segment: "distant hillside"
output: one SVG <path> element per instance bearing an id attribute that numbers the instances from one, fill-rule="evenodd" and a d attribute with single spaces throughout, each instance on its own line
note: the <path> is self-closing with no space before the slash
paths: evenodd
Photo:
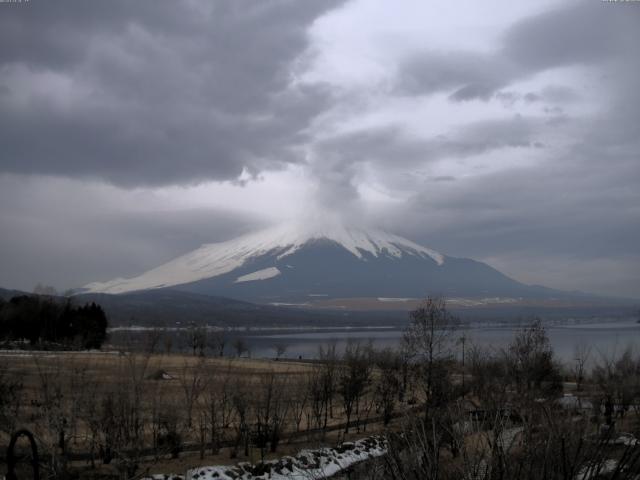
<path id="1" fill-rule="evenodd" d="M 406 312 L 354 312 L 335 309 L 315 310 L 259 305 L 223 297 L 210 296 L 175 290 L 162 289 L 115 295 L 94 293 L 75 295 L 75 301 L 80 303 L 93 301 L 103 306 L 110 320 L 110 326 L 166 326 L 187 325 L 191 323 L 236 327 L 241 326 L 252 327 L 332 325 L 356 324 L 363 325 L 384 324 L 407 320 Z"/>
<path id="2" fill-rule="evenodd" d="M 107 315 L 110 327 L 135 326 L 185 326 L 190 324 L 253 328 L 286 327 L 378 326 L 404 325 L 408 318 L 408 310 L 415 307 L 415 302 L 372 302 L 369 298 L 362 302 L 347 299 L 322 306 L 310 306 L 299 307 L 260 305 L 224 297 L 219 297 L 167 289 L 159 289 L 118 295 L 97 293 L 78 294 L 71 299 L 77 305 L 95 302 L 103 307 Z M 494 304 L 465 306 L 460 304 L 459 299 L 452 299 L 449 305 L 450 311 L 464 321 L 505 322 L 537 317 L 552 320 L 595 317 L 606 318 L 634 316 L 638 309 L 638 303 L 611 301 L 607 302 L 602 299 L 600 303 L 572 303 L 558 304 L 535 302 L 524 304 Z M 0 289 L 0 298 L 7 300 L 15 295 L 33 295 L 16 290 Z"/>
<path id="3" fill-rule="evenodd" d="M 22 291 L 9 289 L 0 288 L 0 298 L 4 300 L 8 300 L 13 297 L 20 295 L 30 295 L 27 293 Z"/>

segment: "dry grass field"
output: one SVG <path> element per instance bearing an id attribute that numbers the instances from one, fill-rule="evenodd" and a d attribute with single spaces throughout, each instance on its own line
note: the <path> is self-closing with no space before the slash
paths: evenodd
<path id="1" fill-rule="evenodd" d="M 640 359 L 627 352 L 589 371 L 562 369 L 555 360 L 543 327 L 537 323 L 518 332 L 508 350 L 470 349 L 465 367 L 448 357 L 430 360 L 437 349 L 431 341 L 439 332 L 416 323 L 412 335 L 418 355 L 411 357 L 401 351 L 377 351 L 366 345 L 350 344 L 341 356 L 328 345 L 314 362 L 213 357 L 177 354 L 146 354 L 139 351 L 67 352 L 0 352 L 0 447 L 7 444 L 10 432 L 23 427 L 34 433 L 40 450 L 40 460 L 50 479 L 73 473 L 80 478 L 138 478 L 145 473 L 182 473 L 194 467 L 266 460 L 383 432 L 388 445 L 384 467 L 400 478 L 418 468 L 419 478 L 438 478 L 439 472 L 447 473 L 443 478 L 460 478 L 499 459 L 506 478 L 519 478 L 517 471 L 580 471 L 598 461 L 601 465 L 620 460 L 628 471 L 640 467 L 639 432 Z"/>
<path id="2" fill-rule="evenodd" d="M 234 463 L 241 460 L 254 461 L 294 453 L 302 448 L 334 444 L 383 429 L 375 394 L 380 375 L 373 368 L 350 416 L 353 428 L 345 435 L 345 407 L 338 392 L 337 361 L 328 370 L 326 364 L 305 362 L 112 352 L 5 352 L 0 355 L 3 384 L 12 386 L 14 395 L 3 402 L 1 445 L 8 445 L 10 432 L 22 427 L 34 432 L 41 449 L 41 456 L 54 454 L 64 459 L 66 465 L 82 469 L 94 465 L 100 471 L 115 471 L 135 462 L 138 471 L 161 472 L 183 472 L 186 468 L 201 465 Z M 101 465 L 109 458 L 109 466 Z"/>

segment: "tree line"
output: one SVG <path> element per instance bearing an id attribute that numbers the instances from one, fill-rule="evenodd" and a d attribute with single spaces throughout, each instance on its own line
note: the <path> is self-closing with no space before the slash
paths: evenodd
<path id="1" fill-rule="evenodd" d="M 100 306 L 93 302 L 82 306 L 72 304 L 70 298 L 60 299 L 56 297 L 36 295 L 20 295 L 12 298 L 8 301 L 0 300 L 0 339 L 14 346 L 26 343 L 31 347 L 73 349 L 99 349 L 106 339 L 108 322 L 105 312 Z"/>

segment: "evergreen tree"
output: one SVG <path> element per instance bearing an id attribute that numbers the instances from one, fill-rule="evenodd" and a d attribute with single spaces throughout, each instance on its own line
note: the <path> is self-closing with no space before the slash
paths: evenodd
<path id="1" fill-rule="evenodd" d="M 99 348 L 106 339 L 107 321 L 106 315 L 103 308 L 93 302 L 84 306 L 74 307 L 68 299 L 64 304 L 51 297 L 45 297 L 34 295 L 24 295 L 13 297 L 9 302 L 0 302 L 0 339 L 15 341 L 27 340 L 32 346 L 41 343 L 52 343 L 83 348 Z"/>

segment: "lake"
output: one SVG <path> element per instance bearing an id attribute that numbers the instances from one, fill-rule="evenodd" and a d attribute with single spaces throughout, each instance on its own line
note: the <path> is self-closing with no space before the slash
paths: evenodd
<path id="1" fill-rule="evenodd" d="M 252 357 L 273 357 L 275 344 L 282 344 L 287 346 L 285 357 L 292 358 L 311 358 L 317 356 L 319 346 L 335 341 L 338 351 L 343 351 L 349 341 L 370 342 L 377 348 L 399 347 L 403 333 L 402 329 L 396 328 L 361 330 L 356 328 L 337 331 L 289 332 L 244 336 L 252 351 Z M 564 362 L 572 362 L 575 357 L 575 347 L 582 343 L 592 347 L 592 360 L 604 355 L 620 353 L 629 346 L 636 348 L 640 345 L 640 326 L 633 318 L 625 321 L 601 321 L 596 323 L 552 325 L 546 327 L 550 342 L 557 357 Z M 485 326 L 481 327 L 461 328 L 452 333 L 454 339 L 464 335 L 467 340 L 466 345 L 468 349 L 472 344 L 499 349 L 508 345 L 520 327 L 508 326 Z"/>
<path id="2" fill-rule="evenodd" d="M 357 327 L 347 328 L 259 330 L 255 329 L 239 329 L 225 331 L 226 345 L 225 351 L 227 355 L 233 355 L 233 343 L 236 338 L 242 338 L 255 358 L 275 358 L 275 345 L 283 345 L 287 348 L 283 358 L 300 358 L 307 359 L 317 357 L 319 348 L 333 342 L 341 353 L 349 342 L 372 343 L 376 349 L 399 347 L 403 334 L 402 327 L 388 327 L 365 328 Z M 591 361 L 597 360 L 603 355 L 619 354 L 629 346 L 636 348 L 640 346 L 640 326 L 635 319 L 630 318 L 625 320 L 616 319 L 577 323 L 566 321 L 545 325 L 551 344 L 558 359 L 564 362 L 574 362 L 576 345 L 585 344 L 592 348 Z M 512 325 L 486 325 L 461 328 L 452 333 L 454 341 L 464 335 L 467 340 L 466 345 L 467 351 L 473 344 L 498 349 L 506 347 L 521 327 Z M 111 332 L 111 341 L 115 346 L 126 342 L 130 344 L 143 344 L 147 333 L 144 329 L 119 329 Z M 188 329 L 173 329 L 168 332 L 172 337 L 173 350 L 188 351 Z M 461 346 L 457 345 L 457 355 L 461 354 Z M 158 349 L 162 350 L 163 346 L 159 344 Z"/>

